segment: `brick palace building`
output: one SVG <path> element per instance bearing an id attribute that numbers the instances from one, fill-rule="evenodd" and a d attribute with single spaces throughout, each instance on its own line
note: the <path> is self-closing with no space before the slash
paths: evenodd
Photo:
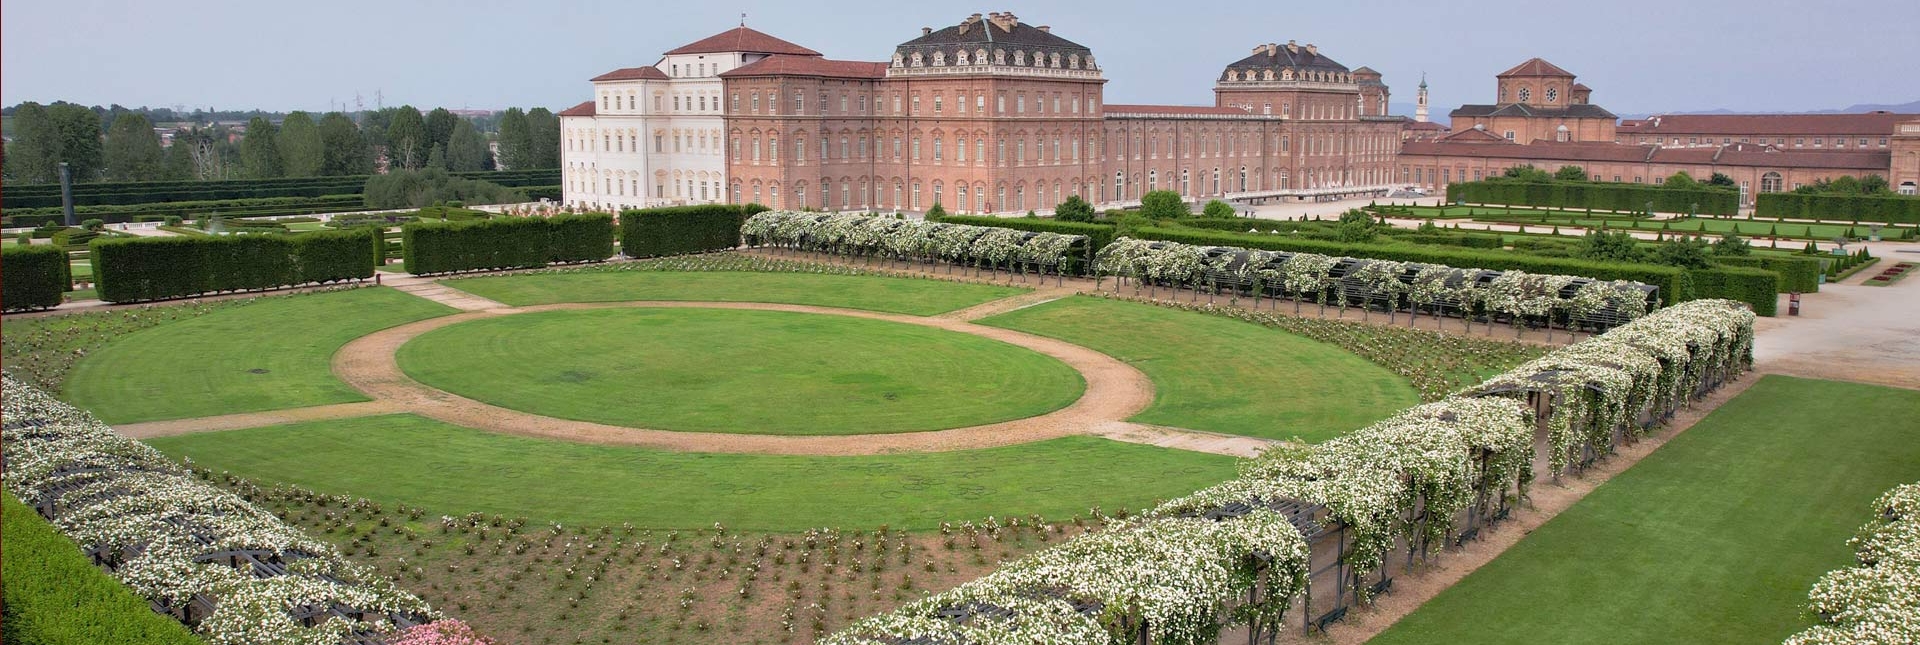
<path id="1" fill-rule="evenodd" d="M 936 203 L 955 213 L 1047 211 L 1071 194 L 1106 207 L 1133 205 L 1146 190 L 1174 190 L 1192 200 L 1298 200 L 1377 195 L 1397 187 L 1418 186 L 1437 194 L 1448 184 L 1496 175 L 1513 165 L 1580 166 L 1595 180 L 1655 183 L 1681 170 L 1703 179 L 1718 171 L 1733 177 L 1746 193 L 1778 191 L 1832 176 L 1879 174 L 1909 193 L 1920 180 L 1920 115 L 1664 116 L 1622 123 L 1591 100 L 1592 91 L 1571 73 L 1536 57 L 1496 76 L 1496 103 L 1459 107 L 1451 129 L 1386 113 L 1390 91 L 1377 71 L 1340 65 L 1311 44 L 1260 44 L 1217 76 L 1212 105 L 1108 105 L 1101 94 L 1107 77 L 1090 49 L 1008 13 L 977 14 L 898 44 L 886 61 L 835 61 L 802 46 L 742 26 L 671 50 L 654 65 L 616 70 L 593 79 L 594 98 L 562 112 L 565 203 L 595 209 L 695 203 L 756 202 L 779 208 L 925 211 Z"/>

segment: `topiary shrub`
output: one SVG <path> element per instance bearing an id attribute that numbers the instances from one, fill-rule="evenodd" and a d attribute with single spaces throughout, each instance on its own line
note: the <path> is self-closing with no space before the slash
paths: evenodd
<path id="1" fill-rule="evenodd" d="M 71 288 L 70 267 L 66 250 L 50 245 L 16 246 L 0 249 L 0 265 L 4 265 L 4 270 L 0 270 L 0 304 L 8 311 L 47 308 L 61 305 L 65 292 Z"/>
<path id="2" fill-rule="evenodd" d="M 740 228 L 746 218 L 769 209 L 758 204 L 738 205 L 706 205 L 627 210 L 622 212 L 620 219 L 622 251 L 627 257 L 653 257 L 707 252 L 731 249 L 741 245 Z"/>

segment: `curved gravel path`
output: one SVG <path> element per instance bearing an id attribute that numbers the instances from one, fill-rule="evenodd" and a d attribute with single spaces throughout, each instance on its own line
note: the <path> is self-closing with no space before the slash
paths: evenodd
<path id="1" fill-rule="evenodd" d="M 1151 405 L 1155 389 L 1142 372 L 1112 357 L 1062 341 L 948 318 L 911 316 L 815 306 L 726 302 L 641 301 L 620 303 L 574 303 L 496 309 L 445 316 L 392 328 L 353 340 L 333 356 L 332 369 L 336 376 L 386 407 L 462 426 L 508 434 L 602 444 L 631 445 L 682 451 L 816 455 L 845 455 L 960 450 L 1017 444 L 1077 434 L 1118 434 L 1138 428 L 1125 420 Z M 394 355 L 401 345 L 427 331 L 478 319 L 528 312 L 608 308 L 612 307 L 702 308 L 760 310 L 848 316 L 924 326 L 989 338 L 1033 350 L 1061 361 L 1078 371 L 1087 382 L 1083 395 L 1071 405 L 1044 415 L 992 424 L 926 432 L 823 436 L 784 436 L 652 430 L 554 418 L 499 407 L 426 386 L 403 374 Z"/>

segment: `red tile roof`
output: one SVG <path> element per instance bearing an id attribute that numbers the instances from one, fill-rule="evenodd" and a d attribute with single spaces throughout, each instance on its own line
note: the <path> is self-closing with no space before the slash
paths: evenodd
<path id="1" fill-rule="evenodd" d="M 571 108 L 561 111 L 556 115 L 561 117 L 576 116 L 594 116 L 596 113 L 596 105 L 594 101 L 589 100 L 581 103 Z"/>
<path id="2" fill-rule="evenodd" d="M 1899 122 L 1920 120 L 1920 114 L 1905 114 L 1877 112 L 1861 114 L 1777 114 L 1755 115 L 1661 115 L 1631 122 L 1622 122 L 1620 134 L 1659 134 L 1735 136 L 1746 135 L 1840 135 L 1891 134 Z"/>
<path id="3" fill-rule="evenodd" d="M 1498 77 L 1531 76 L 1562 76 L 1571 77 L 1576 75 L 1540 58 L 1534 57 L 1496 76 Z"/>
<path id="4" fill-rule="evenodd" d="M 821 53 L 749 28 L 741 26 L 694 42 L 666 52 L 667 55 L 733 52 L 741 52 L 821 57 Z"/>
<path id="5" fill-rule="evenodd" d="M 618 69 L 595 77 L 589 80 L 594 82 L 607 81 L 636 80 L 667 80 L 668 76 L 653 66 L 643 66 Z"/>
<path id="6" fill-rule="evenodd" d="M 1245 116 L 1251 114 L 1246 110 L 1234 107 L 1200 106 L 1131 104 L 1107 104 L 1104 108 L 1106 114 L 1190 115 L 1195 114 L 1226 115 Z"/>
<path id="7" fill-rule="evenodd" d="M 824 59 L 817 55 L 805 56 L 774 55 L 719 74 L 724 78 L 763 76 L 781 76 L 785 75 L 839 78 L 860 78 L 873 79 L 884 78 L 887 64 L 881 62 L 851 61 Z"/>
<path id="8" fill-rule="evenodd" d="M 1601 142 L 1536 142 L 1524 145 L 1489 145 L 1441 141 L 1410 141 L 1402 145 L 1402 155 L 1508 159 L 1549 163 L 1565 161 L 1683 164 L 1687 165 L 1789 168 L 1813 168 L 1884 172 L 1891 164 L 1890 153 L 1883 151 L 1844 152 L 1840 151 L 1783 151 L 1775 148 L 1740 144 L 1719 147 L 1669 148 Z"/>
<path id="9" fill-rule="evenodd" d="M 1460 143 L 1514 143 L 1501 136 L 1492 133 L 1480 128 L 1468 128 L 1451 133 L 1438 140 Z"/>
<path id="10" fill-rule="evenodd" d="M 1405 129 L 1424 131 L 1443 131 L 1448 129 L 1444 126 L 1438 123 L 1429 121 L 1407 121 L 1404 125 Z"/>

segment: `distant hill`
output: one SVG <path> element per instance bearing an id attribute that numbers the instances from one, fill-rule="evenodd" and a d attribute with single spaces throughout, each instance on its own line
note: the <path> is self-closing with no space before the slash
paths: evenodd
<path id="1" fill-rule="evenodd" d="M 1742 111 L 1721 108 L 1706 110 L 1680 110 L 1655 113 L 1635 113 L 1618 115 L 1624 119 L 1642 119 L 1658 114 L 1690 114 L 1713 115 L 1762 114 L 1854 114 L 1882 111 L 1901 113 L 1920 113 L 1920 100 L 1899 104 L 1857 104 L 1844 108 L 1836 109 L 1813 110 L 1797 112 Z"/>

